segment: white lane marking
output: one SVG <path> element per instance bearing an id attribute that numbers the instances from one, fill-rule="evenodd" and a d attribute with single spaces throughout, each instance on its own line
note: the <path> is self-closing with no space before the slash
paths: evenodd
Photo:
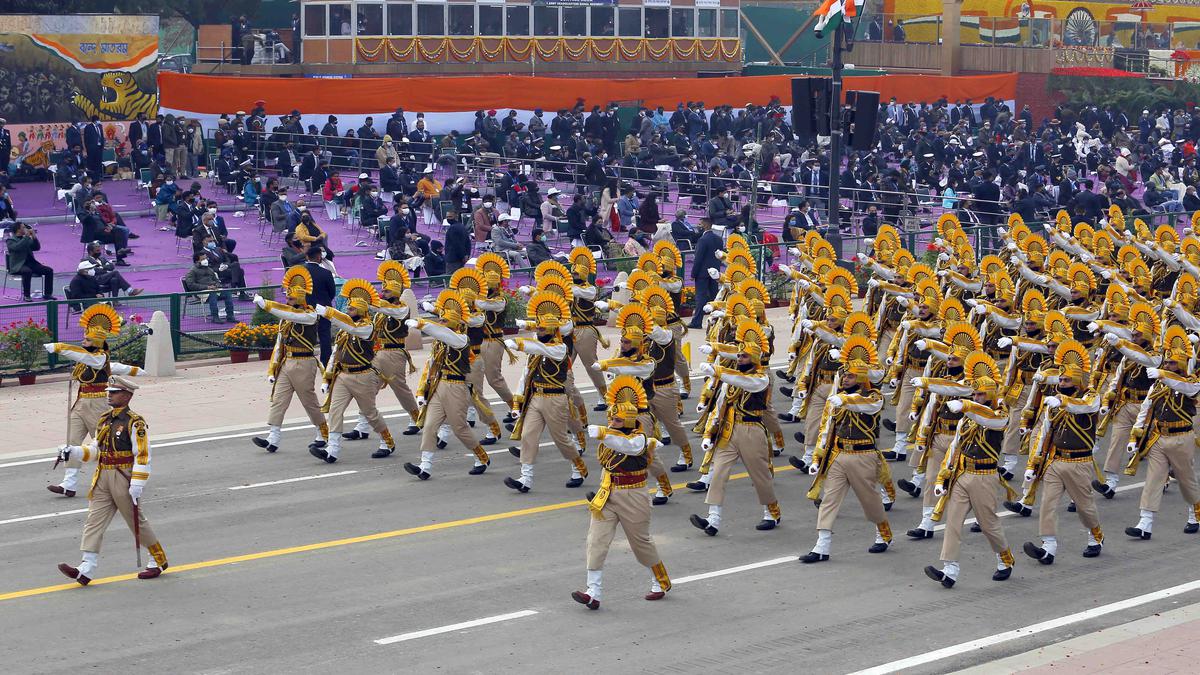
<path id="1" fill-rule="evenodd" d="M 539 613 L 533 610 L 523 610 L 521 611 L 463 622 L 440 627 L 407 633 L 373 641 L 379 645 L 388 645 L 435 635 L 463 630 L 479 626 L 527 617 Z"/>
<path id="2" fill-rule="evenodd" d="M 1136 489 L 1141 487 L 1145 484 L 1144 480 L 1140 482 L 1132 483 L 1125 485 L 1120 485 L 1113 490 L 1118 493 L 1124 491 Z M 997 517 L 1001 518 L 1019 515 L 1006 509 L 996 512 Z M 964 525 L 973 524 L 977 522 L 977 518 L 969 518 L 964 521 Z M 946 524 L 939 524 L 934 526 L 934 531 L 940 531 L 945 529 Z"/>
<path id="3" fill-rule="evenodd" d="M 270 486 L 300 482 L 339 476 L 354 474 L 359 472 L 356 470 L 348 470 L 346 471 L 336 472 L 313 475 L 293 478 L 259 483 L 229 487 L 228 490 L 232 491 L 256 488 Z"/>
<path id="4" fill-rule="evenodd" d="M 719 570 L 687 576 L 673 580 L 672 581 L 673 586 L 737 573 L 797 561 L 798 557 L 794 555 L 793 556 L 778 558 Z"/>
<path id="5" fill-rule="evenodd" d="M 54 455 L 49 457 L 39 458 L 0 464 L 0 468 L 4 468 L 29 465 L 47 462 L 51 462 L 55 459 Z"/>
<path id="6" fill-rule="evenodd" d="M 0 525 L 10 524 L 50 518 L 62 516 L 78 514 L 87 512 L 88 508 L 78 509 L 52 513 L 21 517 L 4 520 L 0 520 Z"/>
<path id="7" fill-rule="evenodd" d="M 976 652 L 981 649 L 1006 642 L 1035 635 L 1142 605 L 1200 589 L 1200 579 L 1100 606 L 1072 614 L 992 635 L 858 671 L 850 675 L 882 675 L 931 663 L 962 654 Z"/>

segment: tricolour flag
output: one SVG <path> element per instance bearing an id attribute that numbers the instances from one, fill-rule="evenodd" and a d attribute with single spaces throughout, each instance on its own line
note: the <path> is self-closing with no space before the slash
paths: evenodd
<path id="1" fill-rule="evenodd" d="M 816 33 L 819 37 L 827 27 L 833 29 L 840 25 L 844 18 L 854 18 L 857 14 L 856 4 L 861 4 L 862 0 L 823 0 L 822 4 L 818 7 L 813 16 L 817 17 L 817 21 L 814 27 Z"/>

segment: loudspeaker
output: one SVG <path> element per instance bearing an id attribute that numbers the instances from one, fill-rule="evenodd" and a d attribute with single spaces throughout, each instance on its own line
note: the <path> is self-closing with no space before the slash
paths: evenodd
<path id="1" fill-rule="evenodd" d="M 792 83 L 792 125 L 794 133 L 800 138 L 810 138 L 818 134 L 828 135 L 828 92 L 830 85 L 830 78 L 793 78 Z"/>
<path id="2" fill-rule="evenodd" d="M 881 95 L 877 92 L 861 91 L 848 91 L 847 96 L 847 102 L 853 109 L 853 129 L 849 136 L 850 147 L 855 150 L 865 151 L 871 148 L 877 123 Z"/>

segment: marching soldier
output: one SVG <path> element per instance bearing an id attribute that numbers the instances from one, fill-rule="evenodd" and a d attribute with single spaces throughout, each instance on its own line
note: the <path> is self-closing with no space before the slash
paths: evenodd
<path id="1" fill-rule="evenodd" d="M 999 389 L 999 369 L 989 355 L 975 353 L 967 357 L 965 365 L 971 400 L 953 399 L 946 402 L 947 410 L 963 415 L 939 470 L 933 491 L 938 500 L 934 516 L 945 523 L 945 535 L 940 557 L 944 567 L 940 570 L 928 565 L 924 570 L 928 577 L 948 588 L 956 583 L 959 573 L 958 559 L 964 521 L 968 512 L 974 512 L 980 527 L 996 555 L 997 566 L 992 578 L 995 582 L 1010 578 L 1014 561 L 996 511 L 996 480 L 1007 490 L 1011 490 L 1005 481 L 997 475 L 1003 432 L 1008 420 Z"/>
<path id="2" fill-rule="evenodd" d="M 725 488 L 735 462 L 740 460 L 746 468 L 763 509 L 763 516 L 756 530 L 773 530 L 781 520 L 781 512 L 774 490 L 770 443 L 761 420 L 767 399 L 768 378 L 761 363 L 761 357 L 766 348 L 766 340 L 761 327 L 751 319 L 743 319 L 738 326 L 736 336 L 738 347 L 736 368 L 716 367 L 706 363 L 701 366 L 701 373 L 712 377 L 725 387 L 717 406 L 710 418 L 702 441 L 705 452 L 713 455 L 710 484 L 704 501 L 709 507 L 707 518 L 692 514 L 689 521 L 710 536 L 715 536 L 720 528 Z"/>
<path id="3" fill-rule="evenodd" d="M 501 429 L 492 409 L 483 396 L 483 388 L 486 366 L 483 353 L 488 337 L 487 316 L 485 311 L 472 311 L 467 321 L 467 334 L 471 352 L 471 365 L 467 382 L 471 397 L 471 403 L 467 412 L 468 425 L 474 427 L 477 417 L 488 427 L 488 431 L 480 445 L 490 445 L 497 442 Z M 481 309 L 478 299 L 486 293 L 486 282 L 482 274 L 475 269 L 461 268 L 452 275 L 449 285 L 451 289 L 458 291 L 469 308 Z M 443 423 L 438 431 L 438 449 L 445 448 L 451 432 L 449 425 Z M 486 306 L 493 306 L 489 301 Z"/>
<path id="4" fill-rule="evenodd" d="M 653 287 L 643 291 L 639 302 L 650 310 L 653 321 L 646 345 L 648 355 L 654 360 L 654 369 L 646 390 L 650 400 L 650 408 L 657 423 L 666 429 L 667 436 L 661 438 L 661 448 L 673 442 L 679 448 L 679 455 L 671 470 L 675 472 L 684 471 L 691 468 L 693 461 L 692 449 L 680 417 L 681 406 L 679 389 L 676 384 L 677 342 L 670 326 L 670 317 L 676 313 L 673 302 L 665 289 Z M 659 480 L 669 493 L 670 486 L 669 478 L 664 475 Z"/>
<path id="5" fill-rule="evenodd" d="M 1054 354 L 1054 363 L 1059 369 L 1056 395 L 1044 398 L 1041 414 L 1031 437 L 1029 459 L 1024 479 L 1035 488 L 1039 482 L 1042 486 L 1042 506 L 1039 516 L 1039 530 L 1042 540 L 1040 547 L 1028 541 L 1023 545 L 1024 553 L 1045 565 L 1053 564 L 1057 550 L 1057 506 L 1064 492 L 1068 493 L 1075 503 L 1078 517 L 1089 532 L 1087 545 L 1081 555 L 1090 558 L 1099 556 L 1103 545 L 1103 536 L 1090 482 L 1095 474 L 1092 453 L 1100 404 L 1098 394 L 1086 392 L 1090 362 L 1083 344 L 1068 339 L 1059 344 Z"/>
<path id="6" fill-rule="evenodd" d="M 679 382 L 678 393 L 682 400 L 689 399 L 691 390 L 691 378 L 687 356 L 685 355 L 683 339 L 687 332 L 687 328 L 679 314 L 682 303 L 683 279 L 677 274 L 682 265 L 682 254 L 672 241 L 662 240 L 655 244 L 653 251 L 660 261 L 661 277 L 661 287 L 669 293 L 674 310 L 668 316 L 668 326 L 674 336 L 675 374 Z M 672 471 L 682 471 L 683 463 L 678 462 L 672 467 Z"/>
<path id="7" fill-rule="evenodd" d="M 1122 339 L 1112 332 L 1105 333 L 1105 342 L 1115 348 L 1121 356 L 1111 383 L 1102 398 L 1100 429 L 1108 428 L 1111 432 L 1108 449 L 1103 466 L 1103 482 L 1094 479 L 1093 487 L 1108 499 L 1115 497 L 1117 486 L 1128 459 L 1124 451 L 1141 408 L 1153 383 L 1146 369 L 1157 367 L 1160 360 L 1151 353 L 1159 327 L 1158 319 L 1151 305 L 1136 302 L 1130 309 L 1132 328 L 1131 341 Z M 1098 430 L 1097 439 L 1103 434 Z"/>
<path id="8" fill-rule="evenodd" d="M 513 407 L 513 395 L 502 373 L 502 365 L 505 354 L 503 330 L 506 301 L 503 295 L 504 280 L 509 278 L 511 273 L 506 260 L 496 253 L 484 253 L 479 256 L 476 262 L 476 269 L 483 275 L 486 291 L 475 302 L 476 307 L 483 312 L 484 320 L 484 340 L 482 348 L 483 366 L 483 373 L 488 383 L 504 403 L 506 413 L 504 422 L 511 422 L 511 411 Z M 483 399 L 481 382 L 478 387 L 479 398 Z"/>
<path id="9" fill-rule="evenodd" d="M 253 437 L 252 443 L 272 453 L 278 449 L 284 417 L 294 395 L 300 402 L 318 434 L 313 446 L 325 446 L 329 434 L 325 416 L 316 394 L 316 377 L 323 374 L 316 352 L 318 344 L 317 324 L 319 317 L 307 303 L 307 297 L 312 291 L 313 283 L 309 272 L 302 264 L 289 268 L 284 274 L 282 286 L 288 304 L 267 301 L 257 294 L 254 298 L 255 304 L 279 319 L 277 337 L 268 369 L 268 382 L 272 385 L 267 437 Z"/>
<path id="10" fill-rule="evenodd" d="M 1154 518 L 1160 507 L 1169 469 L 1179 483 L 1180 493 L 1189 510 L 1185 533 L 1200 532 L 1200 497 L 1194 472 L 1195 432 L 1193 420 L 1197 410 L 1196 398 L 1200 393 L 1200 383 L 1191 373 L 1195 358 L 1194 346 L 1181 326 L 1170 326 L 1164 336 L 1164 352 L 1160 368 L 1147 368 L 1147 376 L 1156 383 L 1141 406 L 1129 437 L 1128 453 L 1131 457 L 1130 463 L 1136 472 L 1136 462 L 1144 456 L 1149 465 L 1140 503 L 1140 517 L 1137 526 L 1126 528 L 1125 534 L 1148 541 L 1151 537 Z"/>
<path id="11" fill-rule="evenodd" d="M 389 457 L 396 448 L 390 431 L 376 408 L 376 396 L 384 383 L 373 365 L 376 327 L 369 314 L 370 308 L 378 303 L 377 291 L 369 282 L 361 279 L 350 279 L 343 286 L 341 294 L 347 300 L 346 313 L 319 304 L 315 309 L 317 315 L 328 320 L 340 331 L 335 340 L 333 354 L 322 385 L 322 391 L 327 397 L 323 410 L 328 410 L 331 434 L 326 447 L 310 447 L 310 454 L 329 463 L 335 463 L 339 457 L 345 411 L 353 398 L 361 413 L 381 438 L 379 447 L 372 455 L 372 459 Z"/>
<path id="12" fill-rule="evenodd" d="M 893 342 L 895 356 L 890 357 L 889 384 L 897 390 L 892 396 L 895 407 L 895 443 L 893 448 L 882 455 L 889 461 L 904 461 L 908 459 L 911 429 L 914 421 L 907 414 L 910 409 L 915 392 L 912 381 L 923 375 L 929 355 L 915 347 L 919 339 L 940 337 L 942 325 L 938 315 L 941 304 L 940 293 L 933 281 L 925 280 L 916 284 L 915 289 L 917 296 L 917 319 L 906 319 L 900 322 L 900 334 Z"/>
<path id="13" fill-rule="evenodd" d="M 84 329 L 84 337 L 80 346 L 63 343 L 47 343 L 43 345 L 48 353 L 55 354 L 76 364 L 73 368 L 70 382 L 78 382 L 77 392 L 68 410 L 67 443 L 63 450 L 66 466 L 62 483 L 47 486 L 48 491 L 67 497 L 75 497 L 81 463 L 80 447 L 86 436 L 96 437 L 99 421 L 108 408 L 104 395 L 110 375 L 137 376 L 141 369 L 111 360 L 107 340 L 119 333 L 122 321 L 119 315 L 108 304 L 93 304 L 82 313 L 79 322 Z"/>
<path id="14" fill-rule="evenodd" d="M 593 408 L 598 411 L 605 410 L 604 397 L 607 385 L 603 374 L 593 368 L 597 361 L 597 345 L 608 347 L 595 325 L 597 310 L 596 298 L 598 289 L 591 281 L 596 271 L 596 264 L 592 251 L 585 247 L 577 247 L 569 253 L 571 281 L 572 283 L 569 300 L 572 323 L 574 327 L 573 336 L 574 351 L 602 400 Z"/>
<path id="15" fill-rule="evenodd" d="M 82 561 L 76 568 L 63 563 L 58 565 L 59 572 L 86 587 L 95 577 L 103 536 L 113 517 L 119 512 L 134 535 L 140 564 L 142 546 L 147 549 L 153 559 L 148 566 L 138 572 L 138 579 L 154 579 L 169 568 L 165 552 L 140 509 L 140 499 L 150 474 L 151 450 L 146 421 L 128 407 L 138 385 L 119 376 L 111 376 L 106 385 L 107 399 L 111 409 L 102 415 L 97 426 L 95 445 L 66 450 L 65 453 L 78 454 L 80 461 L 87 462 L 95 459 L 98 463 L 89 495 L 89 507 L 81 541 Z"/>
<path id="16" fill-rule="evenodd" d="M 645 489 L 648 463 L 646 453 L 654 450 L 657 443 L 639 423 L 639 411 L 648 405 L 640 383 L 633 377 L 623 375 L 616 377 L 607 389 L 609 427 L 590 425 L 587 430 L 590 437 L 600 440 L 597 458 L 604 471 L 599 490 L 589 495 L 589 509 L 591 513 L 586 549 L 587 567 L 587 590 L 572 592 L 572 598 L 592 610 L 599 609 L 602 587 L 602 568 L 619 523 L 637 560 L 652 571 L 651 588 L 645 599 L 651 601 L 661 600 L 671 588 L 671 582 L 649 531 L 651 508 Z"/>
<path id="17" fill-rule="evenodd" d="M 882 473 L 883 459 L 876 445 L 879 415 L 883 405 L 882 395 L 872 386 L 872 370 L 882 376 L 873 342 L 864 336 L 854 336 L 847 339 L 841 351 L 842 365 L 836 379 L 837 393 L 827 399 L 812 464 L 807 471 L 816 478 L 808 493 L 809 498 L 819 502 L 817 525 L 818 540 L 811 551 L 799 559 L 804 563 L 827 561 L 830 557 L 832 529 L 847 490 L 853 490 L 868 520 L 876 524 L 877 536 L 868 553 L 883 553 L 888 549 L 892 535 L 878 487 L 879 477 Z"/>
<path id="18" fill-rule="evenodd" d="M 429 360 L 422 374 L 417 392 L 417 401 L 420 408 L 417 423 L 422 426 L 420 463 L 416 464 L 405 462 L 405 471 L 421 480 L 428 480 L 437 443 L 437 431 L 443 423 L 448 423 L 453 433 L 466 448 L 472 451 L 475 456 L 474 466 L 468 473 L 473 476 L 483 474 L 490 463 L 488 454 L 474 437 L 466 419 L 467 409 L 471 399 L 467 383 L 470 370 L 471 350 L 465 330 L 469 312 L 468 306 L 457 291 L 447 289 L 440 293 L 433 311 L 441 318 L 442 324 L 420 319 L 406 319 L 406 325 L 411 329 L 417 329 L 435 340 Z"/>
<path id="19" fill-rule="evenodd" d="M 1023 319 L 1020 336 L 998 338 L 997 345 L 998 349 L 1011 351 L 1001 393 L 1009 409 L 1009 422 L 1005 429 L 1002 451 L 1003 459 L 1001 474 L 1007 480 L 1012 480 L 1020 455 L 1023 415 L 1039 385 L 1034 380 L 1049 352 L 1043 339 L 1044 335 L 1043 329 L 1047 306 L 1045 296 L 1037 289 L 1028 289 L 1025 294 L 1022 304 Z"/>
<path id="20" fill-rule="evenodd" d="M 801 470 L 806 470 L 811 463 L 827 398 L 832 392 L 832 384 L 839 366 L 838 362 L 830 357 L 830 351 L 837 348 L 840 343 L 838 339 L 851 308 L 850 294 L 844 287 L 830 286 L 823 294 L 827 320 L 815 323 L 807 319 L 801 322 L 802 328 L 813 333 L 813 341 L 799 370 L 793 396 L 802 400 L 804 418 L 804 451 L 802 459 L 789 458 L 789 462 Z"/>
<path id="21" fill-rule="evenodd" d="M 411 420 L 402 435 L 414 435 L 420 433 L 420 429 L 415 423 L 419 409 L 406 377 L 416 371 L 405 343 L 409 330 L 404 321 L 410 316 L 410 308 L 401 299 L 402 294 L 409 288 L 411 283 L 407 272 L 399 262 L 389 260 L 381 263 L 378 269 L 378 277 L 382 284 L 378 304 L 369 306 L 369 310 L 373 315 L 374 333 L 379 345 L 372 363 L 382 379 L 386 382 Z M 352 431 L 341 434 L 344 439 L 353 441 L 368 439 L 371 427 L 366 417 L 360 413 L 355 427 Z"/>
<path id="22" fill-rule="evenodd" d="M 523 494 L 532 488 L 534 468 L 543 429 L 548 427 L 552 439 L 563 457 L 573 465 L 566 487 L 575 488 L 581 486 L 588 473 L 580 451 L 572 442 L 568 429 L 569 406 L 566 394 L 566 379 L 570 365 L 567 348 L 559 331 L 570 318 L 570 307 L 565 300 L 552 292 L 542 291 L 533 296 L 528 305 L 529 319 L 536 323 L 537 340 L 511 339 L 504 344 L 510 349 L 530 355 L 520 394 L 515 400 L 518 407 L 516 424 L 511 439 L 523 441 L 520 452 L 521 476 L 519 480 L 506 476 L 505 485 Z"/>

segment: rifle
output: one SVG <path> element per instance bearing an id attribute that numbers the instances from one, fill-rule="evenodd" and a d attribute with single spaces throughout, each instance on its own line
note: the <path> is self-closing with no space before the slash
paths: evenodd
<path id="1" fill-rule="evenodd" d="M 70 445 L 69 433 L 70 425 L 70 416 L 73 405 L 73 396 L 72 392 L 73 388 L 74 378 L 68 380 L 67 395 L 67 411 L 68 425 L 67 429 L 68 437 L 65 444 L 66 446 Z M 62 452 L 60 451 L 57 455 L 52 470 L 56 470 L 59 465 L 63 460 Z"/>
<path id="2" fill-rule="evenodd" d="M 953 485 L 961 471 L 953 471 L 948 478 L 942 481 L 943 493 L 936 503 L 931 518 L 935 522 L 941 520 L 946 502 L 952 489 Z M 960 443 L 962 424 L 959 424 L 955 432 L 954 437 L 946 453 L 941 467 L 938 467 L 940 475 L 942 470 L 948 470 L 957 463 L 956 455 Z"/>
<path id="3" fill-rule="evenodd" d="M 1104 405 L 1108 406 L 1108 412 L 1102 416 L 1098 423 L 1096 435 L 1097 441 L 1105 435 L 1112 418 L 1116 412 L 1116 389 L 1120 387 L 1120 382 L 1123 376 L 1126 361 L 1123 358 L 1118 365 L 1113 377 L 1112 384 L 1108 390 L 1104 392 L 1102 400 Z"/>
<path id="4" fill-rule="evenodd" d="M 1146 424 L 1150 429 L 1143 429 L 1141 437 L 1135 441 L 1135 450 L 1128 459 L 1124 475 L 1135 475 L 1139 464 L 1148 453 L 1154 441 L 1158 440 L 1158 434 L 1151 424 Z M 1144 419 L 1148 422 L 1153 419 L 1153 409 L 1156 404 L 1154 397 L 1163 385 L 1160 381 L 1155 381 L 1142 404 L 1151 407 Z"/>
<path id="5" fill-rule="evenodd" d="M 136 564 L 139 570 L 143 566 L 142 559 L 140 539 L 140 508 L 139 504 L 136 500 L 132 506 L 133 529 L 135 541 Z"/>
<path id="6" fill-rule="evenodd" d="M 1053 454 L 1044 456 L 1046 446 L 1049 444 L 1052 423 L 1051 418 L 1051 410 L 1047 408 L 1042 410 L 1041 416 L 1035 432 L 1031 432 L 1027 439 L 1032 439 L 1035 435 L 1039 438 L 1036 444 L 1030 443 L 1030 462 L 1034 468 L 1034 478 L 1027 488 L 1023 501 L 1027 506 L 1031 506 L 1036 497 L 1036 488 L 1054 458 Z"/>
<path id="7" fill-rule="evenodd" d="M 834 413 L 827 397 L 822 413 L 822 419 L 814 449 L 813 458 L 822 457 L 819 461 L 819 469 L 806 495 L 810 499 L 816 501 L 819 497 L 822 483 L 834 458 L 826 446 L 829 444 L 832 432 Z M 837 394 L 840 388 L 841 370 L 839 369 L 833 380 L 830 397 Z"/>

